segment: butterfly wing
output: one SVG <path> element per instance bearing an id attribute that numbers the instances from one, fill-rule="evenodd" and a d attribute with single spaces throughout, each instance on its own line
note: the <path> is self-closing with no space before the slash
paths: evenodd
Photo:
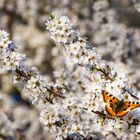
<path id="1" fill-rule="evenodd" d="M 103 98 L 105 103 L 110 103 L 108 104 L 113 103 L 118 103 L 119 101 L 119 99 L 118 99 L 112 95 L 107 92 L 103 90 L 102 92 Z"/>
<path id="2" fill-rule="evenodd" d="M 105 108 L 107 113 L 111 116 L 115 116 L 116 114 L 114 110 L 110 105 L 109 103 L 108 106 L 107 104 Z"/>
<path id="3" fill-rule="evenodd" d="M 140 107 L 140 103 L 138 102 L 125 101 L 125 105 L 131 110 L 136 109 L 134 108 Z"/>
<path id="4" fill-rule="evenodd" d="M 131 110 L 136 109 L 134 108 L 140 107 L 140 103 L 137 102 L 137 103 L 129 101 L 125 101 L 124 104 L 123 110 L 117 113 L 116 115 L 117 117 L 121 117 L 125 115 Z"/>
<path id="5" fill-rule="evenodd" d="M 115 110 L 115 106 L 119 101 L 120 103 L 119 99 L 118 99 L 112 95 L 105 91 L 102 91 L 103 98 L 105 103 L 107 103 L 106 107 L 106 111 L 109 115 L 114 116 L 116 115 Z"/>

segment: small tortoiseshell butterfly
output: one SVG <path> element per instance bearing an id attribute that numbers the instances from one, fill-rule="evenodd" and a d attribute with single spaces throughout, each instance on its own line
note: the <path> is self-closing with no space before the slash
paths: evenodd
<path id="1" fill-rule="evenodd" d="M 109 115 L 113 117 L 121 117 L 125 115 L 131 110 L 136 109 L 134 108 L 140 107 L 140 103 L 138 102 L 135 103 L 135 102 L 121 100 L 121 101 L 112 95 L 107 92 L 103 90 L 102 93 L 104 101 L 106 104 L 106 110 Z"/>

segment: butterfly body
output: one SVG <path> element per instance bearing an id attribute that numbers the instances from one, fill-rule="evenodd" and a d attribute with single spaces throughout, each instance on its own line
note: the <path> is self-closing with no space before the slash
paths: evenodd
<path id="1" fill-rule="evenodd" d="M 131 110 L 136 109 L 134 108 L 140 107 L 140 103 L 137 102 L 137 103 L 129 101 L 120 100 L 115 97 L 107 92 L 106 91 L 102 91 L 103 98 L 105 103 L 106 103 L 106 110 L 109 115 L 113 117 L 121 117 L 125 115 Z"/>
<path id="2" fill-rule="evenodd" d="M 122 99 L 120 102 L 116 103 L 110 103 L 110 107 L 116 112 L 114 113 L 117 113 L 122 110 L 123 110 L 124 106 L 125 108 L 124 104 L 124 101 Z"/>

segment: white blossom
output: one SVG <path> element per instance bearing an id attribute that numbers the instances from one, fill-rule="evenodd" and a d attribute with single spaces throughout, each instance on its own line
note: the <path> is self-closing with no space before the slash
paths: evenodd
<path id="1" fill-rule="evenodd" d="M 38 75 L 34 77 L 33 75 L 30 80 L 28 80 L 27 84 L 27 88 L 32 92 L 36 93 L 40 94 L 39 93 L 47 91 L 46 90 L 46 86 L 47 80 L 42 76 Z"/>
<path id="2" fill-rule="evenodd" d="M 78 124 L 82 124 L 79 129 L 79 133 L 84 135 L 86 134 L 85 130 L 90 131 L 91 129 L 104 134 L 104 136 L 109 134 L 111 131 L 117 135 L 122 131 L 124 132 L 118 138 L 126 138 L 124 135 L 128 128 L 133 122 L 136 118 L 133 112 L 125 116 L 126 118 L 113 118 L 111 119 L 103 118 L 105 114 L 108 116 L 108 114 L 105 109 L 106 104 L 101 94 L 102 89 L 107 91 L 119 100 L 128 100 L 132 101 L 134 100 L 129 92 L 124 93 L 123 89 L 127 89 L 128 85 L 128 81 L 126 73 L 118 67 L 118 66 L 111 62 L 103 61 L 97 53 L 96 49 L 92 46 L 89 45 L 77 30 L 75 30 L 73 26 L 68 19 L 67 19 L 69 26 L 70 27 L 66 26 L 66 21 L 62 17 L 56 16 L 52 16 L 54 17 L 49 19 L 46 24 L 51 36 L 58 46 L 63 47 L 69 55 L 66 59 L 72 59 L 73 63 L 77 64 L 82 67 L 80 70 L 81 75 L 83 74 L 84 79 L 82 84 L 85 89 L 85 95 L 81 94 L 82 98 L 76 95 L 78 98 L 74 98 L 73 93 L 69 95 L 68 99 L 64 99 L 64 106 L 60 106 L 64 109 L 65 114 L 73 124 L 73 127 L 69 128 L 68 132 L 65 126 L 65 132 L 60 131 L 60 138 L 65 133 L 70 134 L 75 131 Z M 74 33 L 73 36 L 68 36 L 62 31 L 61 33 L 57 27 L 59 21 L 70 33 Z M 98 3 L 98 7 L 94 7 L 97 11 L 108 6 L 108 4 L 105 0 Z M 90 129 L 88 120 L 90 119 L 93 123 Z M 113 30 L 113 26 L 107 26 L 111 32 Z M 63 38 L 58 40 L 58 36 L 63 34 Z M 62 74 L 59 75 L 60 79 L 61 79 Z M 54 25 L 49 28 L 50 24 Z M 114 22 L 111 19 L 110 22 Z M 124 46 L 121 43 L 120 46 Z M 92 119 L 90 116 L 92 113 Z M 67 125 L 69 126 L 69 120 Z M 78 74 L 78 70 L 76 68 L 77 72 Z M 65 81 L 63 82 L 67 85 Z M 66 123 L 64 121 L 63 125 Z M 65 38 L 65 41 L 62 39 Z M 80 120 L 83 119 L 83 121 Z M 107 37 L 109 36 L 104 36 Z"/>

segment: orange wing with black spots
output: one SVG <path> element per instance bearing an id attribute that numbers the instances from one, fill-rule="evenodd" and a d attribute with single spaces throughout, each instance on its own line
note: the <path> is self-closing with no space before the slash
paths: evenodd
<path id="1" fill-rule="evenodd" d="M 119 99 L 118 99 L 112 95 L 107 92 L 103 90 L 102 92 L 103 98 L 105 103 L 110 103 L 108 104 L 113 103 L 118 103 L 119 101 Z"/>
<path id="2" fill-rule="evenodd" d="M 126 115 L 128 112 L 138 107 L 140 107 L 140 103 L 138 102 L 134 103 L 136 102 L 126 101 L 124 103 L 124 110 L 121 111 L 116 114 L 117 117 L 121 117 Z"/>
<path id="3" fill-rule="evenodd" d="M 124 102 L 126 107 L 131 110 L 136 109 L 134 108 L 140 107 L 140 103 L 138 102 L 124 101 L 126 102 Z"/>
<path id="4" fill-rule="evenodd" d="M 111 116 L 116 116 L 116 114 L 112 107 L 110 105 L 106 105 L 106 107 L 105 108 L 107 113 Z"/>
<path id="5" fill-rule="evenodd" d="M 105 108 L 107 113 L 111 116 L 115 116 L 116 114 L 114 108 L 111 106 L 114 105 L 120 102 L 119 99 L 118 99 L 112 95 L 107 92 L 103 90 L 102 93 L 105 104 L 106 102 L 107 104 Z"/>

